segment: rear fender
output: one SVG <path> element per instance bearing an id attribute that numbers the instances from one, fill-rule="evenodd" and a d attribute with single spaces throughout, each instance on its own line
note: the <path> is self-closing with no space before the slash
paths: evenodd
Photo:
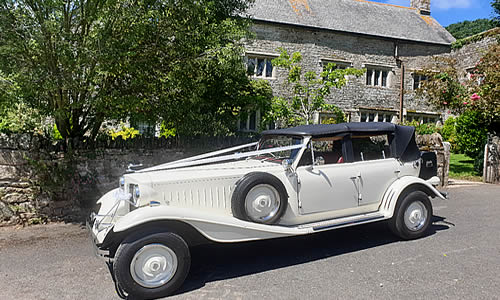
<path id="1" fill-rule="evenodd" d="M 383 199 L 379 208 L 379 211 L 382 212 L 387 219 L 392 217 L 397 203 L 400 198 L 410 192 L 419 190 L 425 192 L 428 196 L 433 198 L 437 197 L 443 200 L 447 199 L 433 186 L 428 182 L 420 178 L 412 176 L 406 176 L 399 179 L 392 184 L 387 190 L 383 197 Z"/>

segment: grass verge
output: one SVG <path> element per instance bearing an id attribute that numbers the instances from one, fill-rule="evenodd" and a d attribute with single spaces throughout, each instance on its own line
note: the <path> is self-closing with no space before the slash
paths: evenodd
<path id="1" fill-rule="evenodd" d="M 450 157 L 450 168 L 449 177 L 452 179 L 464 180 L 473 181 L 478 181 L 478 182 L 482 181 L 482 177 L 478 175 L 474 170 L 474 160 L 464 154 L 454 154 L 452 153 Z"/>

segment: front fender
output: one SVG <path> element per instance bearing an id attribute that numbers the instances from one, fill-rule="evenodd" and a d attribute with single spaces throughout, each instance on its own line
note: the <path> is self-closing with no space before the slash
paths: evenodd
<path id="1" fill-rule="evenodd" d="M 151 223 L 157 221 L 166 221 L 170 220 L 183 222 L 190 225 L 208 239 L 212 241 L 225 243 L 258 240 L 306 234 L 311 233 L 311 229 L 293 228 L 275 225 L 258 224 L 237 219 L 232 216 L 189 209 L 167 206 L 154 206 L 152 207 L 143 207 L 133 211 L 119 219 L 114 226 L 113 231 L 117 233 L 122 232 L 147 223 Z"/>
<path id="2" fill-rule="evenodd" d="M 390 218 L 393 216 L 396 205 L 399 198 L 404 191 L 410 188 L 423 191 L 431 197 L 437 197 L 444 200 L 446 199 L 433 185 L 426 181 L 420 178 L 411 176 L 406 176 L 397 180 L 389 187 L 384 195 L 383 199 L 379 208 L 379 211 L 383 213 L 386 218 Z"/>

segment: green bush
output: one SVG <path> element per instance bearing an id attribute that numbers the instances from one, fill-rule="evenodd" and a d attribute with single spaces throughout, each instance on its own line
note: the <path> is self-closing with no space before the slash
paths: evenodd
<path id="1" fill-rule="evenodd" d="M 470 110 L 465 112 L 456 119 L 456 135 L 458 148 L 463 153 L 472 158 L 478 157 L 485 145 L 487 140 L 488 125 L 480 112 Z"/>
<path id="2" fill-rule="evenodd" d="M 421 124 L 418 121 L 414 120 L 409 122 L 407 120 L 404 124 L 404 125 L 409 126 L 414 126 L 416 130 L 416 134 L 421 135 L 437 133 L 440 133 L 441 129 L 434 124 L 433 123 Z"/>
<path id="3" fill-rule="evenodd" d="M 108 135 L 112 137 L 112 141 L 119 137 L 124 140 L 131 139 L 132 139 L 138 135 L 140 135 L 139 131 L 135 129 L 132 127 L 127 127 L 123 122 L 121 123 L 120 124 L 120 130 L 118 130 L 112 129 L 108 131 Z"/>
<path id="4" fill-rule="evenodd" d="M 451 151 L 454 153 L 458 153 L 459 148 L 458 150 L 456 131 L 456 118 L 452 117 L 449 117 L 445 122 L 441 130 L 441 134 L 443 138 L 443 140 L 449 142 L 451 145 Z"/>
<path id="5" fill-rule="evenodd" d="M 474 170 L 478 176 L 483 176 L 483 172 L 484 156 L 484 146 L 483 149 L 479 152 L 478 156 L 474 159 Z"/>
<path id="6" fill-rule="evenodd" d="M 159 137 L 169 138 L 170 137 L 175 137 L 177 133 L 177 131 L 173 124 L 170 122 L 168 122 L 162 121 L 160 128 L 160 133 Z"/>
<path id="7" fill-rule="evenodd" d="M 22 102 L 20 102 L 13 105 L 14 106 L 7 107 L 0 111 L 0 132 L 5 133 L 33 133 L 41 135 L 45 135 L 48 130 L 45 125 L 43 121 L 41 116 L 37 110 L 29 107 Z"/>

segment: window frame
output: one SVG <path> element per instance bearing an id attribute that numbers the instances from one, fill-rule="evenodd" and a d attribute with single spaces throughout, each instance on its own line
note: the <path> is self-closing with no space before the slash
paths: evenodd
<path id="1" fill-rule="evenodd" d="M 398 116 L 396 111 L 375 110 L 365 109 L 360 109 L 359 112 L 360 119 L 359 122 L 366 122 L 364 123 L 373 122 L 386 122 L 391 123 L 394 116 Z M 374 114 L 374 117 L 373 121 L 369 121 L 369 119 L 371 114 Z"/>
<path id="2" fill-rule="evenodd" d="M 388 66 L 365 64 L 364 67 L 367 71 L 365 77 L 365 85 L 369 87 L 390 88 L 391 82 L 391 73 L 393 72 L 393 68 Z"/>
<path id="3" fill-rule="evenodd" d="M 244 59 L 246 71 L 247 75 L 252 78 L 263 79 L 276 79 L 276 68 L 272 64 L 272 60 L 279 56 L 267 54 L 247 52 Z M 248 72 L 249 64 L 249 60 L 254 60 L 255 64 L 253 75 Z M 264 66 L 262 71 L 262 75 L 257 75 L 258 72 L 259 60 L 264 60 Z M 267 71 L 268 63 L 272 66 L 271 76 L 267 76 Z"/>
<path id="4" fill-rule="evenodd" d="M 477 74 L 476 69 L 475 67 L 472 67 L 465 69 L 466 73 L 466 76 L 467 80 L 471 81 L 475 81 L 475 84 L 480 85 L 481 85 L 485 78 L 484 74 L 478 73 Z M 474 75 L 476 76 L 471 76 Z M 475 77 L 477 78 L 474 78 Z"/>
<path id="5" fill-rule="evenodd" d="M 258 110 L 247 110 L 246 113 L 246 117 L 245 119 L 241 119 L 241 114 L 240 117 L 237 121 L 237 131 L 240 132 L 257 132 L 260 130 L 261 124 L 261 114 L 260 109 L 256 109 Z M 254 117 L 255 123 L 255 128 L 253 129 L 251 128 L 252 120 L 253 116 Z"/>
<path id="6" fill-rule="evenodd" d="M 420 124 L 436 124 L 440 120 L 440 116 L 439 115 L 419 113 L 408 113 L 406 116 L 406 120 L 410 122 L 416 121 Z"/>
<path id="7" fill-rule="evenodd" d="M 333 59 L 321 58 L 320 61 L 321 71 L 325 71 L 325 67 L 330 63 L 334 63 L 336 65 L 334 69 L 344 69 L 351 68 L 353 67 L 353 63 L 348 61 L 337 60 Z"/>
<path id="8" fill-rule="evenodd" d="M 420 88 L 421 88 L 422 82 L 426 81 L 430 78 L 428 76 L 417 72 L 413 72 L 412 75 L 413 82 L 412 87 L 414 91 Z M 417 79 L 418 77 L 418 81 Z"/>

